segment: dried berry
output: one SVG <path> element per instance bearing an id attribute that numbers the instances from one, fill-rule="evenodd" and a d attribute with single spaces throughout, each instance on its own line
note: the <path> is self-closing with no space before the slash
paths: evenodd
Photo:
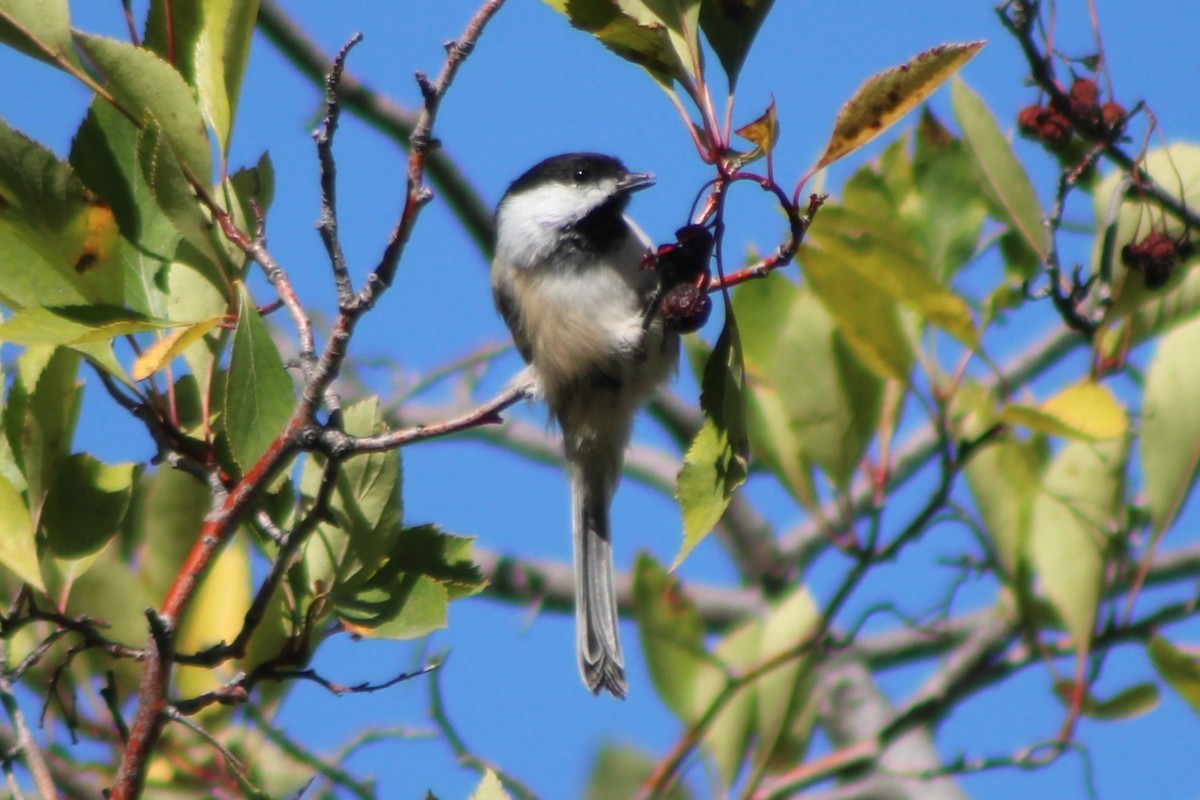
<path id="1" fill-rule="evenodd" d="M 1061 150 L 1069 143 L 1073 133 L 1073 129 L 1069 120 L 1063 115 L 1057 112 L 1051 112 L 1043 121 L 1039 134 L 1040 139 L 1046 148 L 1054 151 Z"/>
<path id="2" fill-rule="evenodd" d="M 713 236 L 707 228 L 697 225 L 687 225 L 676 232 L 677 242 L 659 247 L 655 267 L 659 274 L 661 285 L 667 291 L 676 285 L 701 283 L 702 276 L 706 277 L 713 244 Z"/>
<path id="3" fill-rule="evenodd" d="M 1128 269 L 1142 273 L 1144 283 L 1147 288 L 1153 290 L 1160 288 L 1169 282 L 1179 261 L 1187 256 L 1182 254 L 1192 245 L 1185 239 L 1177 241 L 1164 232 L 1154 230 L 1139 241 L 1126 244 L 1121 251 L 1121 261 Z"/>
<path id="4" fill-rule="evenodd" d="M 1018 114 L 1017 125 L 1022 134 L 1028 138 L 1039 141 L 1048 149 L 1054 151 L 1061 150 L 1070 141 L 1073 131 L 1072 125 L 1066 116 L 1052 109 L 1037 105 L 1032 105 L 1025 108 Z"/>
<path id="5" fill-rule="evenodd" d="M 1113 101 L 1107 101 L 1101 108 L 1101 117 L 1105 128 L 1114 133 L 1118 133 L 1124 128 L 1126 113 L 1124 107 Z"/>
<path id="6" fill-rule="evenodd" d="M 1039 105 L 1031 105 L 1022 109 L 1017 116 L 1017 122 L 1018 128 L 1023 135 L 1032 138 L 1040 138 L 1039 133 L 1043 119 L 1049 114 L 1049 110 Z"/>
<path id="7" fill-rule="evenodd" d="M 1099 124 L 1101 117 L 1101 111 L 1099 103 L 1099 90 L 1094 80 L 1086 78 L 1077 78 L 1072 84 L 1069 94 L 1069 111 L 1078 119 L 1092 125 Z"/>
<path id="8" fill-rule="evenodd" d="M 712 302 L 707 293 L 689 284 L 678 284 L 667 291 L 662 298 L 660 305 L 660 312 L 668 329 L 684 334 L 698 331 L 707 321 L 712 309 Z"/>

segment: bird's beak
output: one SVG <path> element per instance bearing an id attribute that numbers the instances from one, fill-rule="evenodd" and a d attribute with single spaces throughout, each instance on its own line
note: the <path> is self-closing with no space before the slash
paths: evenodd
<path id="1" fill-rule="evenodd" d="M 648 173 L 627 173 L 621 177 L 617 184 L 618 191 L 628 193 L 640 190 L 651 186 L 655 183 L 655 179 L 653 175 Z"/>

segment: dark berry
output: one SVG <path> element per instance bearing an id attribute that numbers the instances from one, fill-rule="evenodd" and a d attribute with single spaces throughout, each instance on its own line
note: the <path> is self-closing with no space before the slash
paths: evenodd
<path id="1" fill-rule="evenodd" d="M 1099 90 L 1094 80 L 1086 78 L 1077 78 L 1072 84 L 1069 94 L 1069 107 L 1072 114 L 1078 119 L 1092 125 L 1097 124 L 1101 118 L 1101 111 L 1099 103 Z"/>
<path id="2" fill-rule="evenodd" d="M 1124 128 L 1126 113 L 1124 107 L 1113 101 L 1107 101 L 1101 108 L 1101 115 L 1102 121 L 1106 129 L 1115 133 L 1119 132 Z"/>
<path id="3" fill-rule="evenodd" d="M 660 312 L 668 329 L 681 333 L 692 333 L 701 328 L 707 321 L 712 309 L 712 302 L 707 293 L 689 284 L 680 284 L 669 289 L 663 297 L 660 304 Z"/>

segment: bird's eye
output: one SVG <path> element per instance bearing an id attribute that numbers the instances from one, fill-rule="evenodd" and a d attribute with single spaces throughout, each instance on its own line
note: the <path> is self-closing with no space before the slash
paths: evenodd
<path id="1" fill-rule="evenodd" d="M 590 171 L 586 168 L 577 168 L 573 174 L 573 180 L 577 183 L 585 183 L 590 177 Z"/>

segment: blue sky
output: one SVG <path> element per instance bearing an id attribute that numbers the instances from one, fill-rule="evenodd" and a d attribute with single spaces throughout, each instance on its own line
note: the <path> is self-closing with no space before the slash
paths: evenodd
<path id="1" fill-rule="evenodd" d="M 524 168 L 549 154 L 572 150 L 608 151 L 659 177 L 656 188 L 637 196 L 631 211 L 656 240 L 663 241 L 684 222 L 694 194 L 707 176 L 675 114 L 656 85 L 535 0 L 510 0 L 486 33 L 444 103 L 436 134 L 490 204 Z M 473 599 L 453 606 L 450 630 L 433 636 L 428 649 L 451 651 L 442 678 L 451 718 L 475 753 L 503 766 L 548 798 L 580 793 L 594 749 L 612 737 L 663 754 L 679 734 L 678 725 L 654 697 L 629 624 L 623 630 L 632 662 L 629 701 L 591 698 L 580 685 L 573 657 L 572 618 Z M 864 78 L 941 42 L 991 40 L 962 74 L 1007 128 L 1032 97 L 1016 47 L 999 26 L 991 4 L 983 1 L 778 0 L 743 71 L 734 117 L 747 122 L 775 98 L 782 130 L 775 172 L 797 178 L 821 151 L 838 108 Z M 472 535 L 491 550 L 559 560 L 569 559 L 566 488 L 559 472 L 466 440 L 410 448 L 404 452 L 406 519 Z M 436 202 L 425 211 L 392 291 L 360 327 L 354 353 L 361 358 L 389 358 L 410 377 L 489 344 L 507 342 L 507 331 L 492 309 L 484 258 Z M 303 302 L 329 317 L 333 304 L 328 268 L 313 226 L 318 212 L 316 163 L 310 135 L 319 111 L 319 92 L 289 69 L 266 40 L 256 37 L 234 135 L 231 165 L 250 165 L 266 150 L 279 176 L 268 228 L 270 248 L 295 280 Z M 437 72 L 445 40 L 458 35 L 476 4 L 459 0 L 401 0 L 397 2 L 290 0 L 288 10 L 330 51 L 358 30 L 367 36 L 350 59 L 350 71 L 407 106 L 419 100 L 412 71 Z M 1198 18 L 1186 3 L 1098 3 L 1117 98 L 1127 106 L 1145 97 L 1171 140 L 1200 138 L 1200 113 L 1192 84 L 1200 74 L 1194 39 Z M 1131 723 L 1083 723 L 1079 733 L 1091 744 L 1102 797 L 1185 796 L 1200 780 L 1200 769 L 1165 742 L 1193 741 L 1198 722 L 1175 698 L 1167 694 L 1160 709 Z M 348 118 L 337 140 L 344 244 L 358 279 L 373 265 L 403 200 L 404 154 L 381 136 Z M 1032 669 L 947 722 L 942 755 L 999 755 L 1054 733 L 1060 718 L 1043 671 Z M 316 750 L 333 750 L 365 725 L 427 727 L 425 685 L 420 681 L 378 694 L 337 698 L 301 686 L 279 720 Z M 0 115 L 63 155 L 89 98 L 65 77 L 6 51 L 0 53 Z M 378 743 L 362 751 L 348 766 L 377 777 L 384 797 L 467 796 L 477 778 L 456 765 L 444 741 Z M 618 568 L 627 568 L 641 548 L 669 563 L 679 546 L 679 513 L 669 498 L 627 480 L 613 510 Z M 421 660 L 422 645 L 336 640 L 325 646 L 315 666 L 343 684 L 382 679 Z M 135 423 L 111 410 L 91 387 L 77 448 L 98 450 L 110 461 L 148 459 L 152 445 Z M 968 791 L 981 798 L 1081 795 L 1081 762 L 1069 756 L 1041 774 L 993 773 L 963 781 Z M 919 610 L 937 599 L 928 571 L 938 555 L 960 552 L 965 540 L 950 532 L 916 548 L 885 576 L 887 591 L 903 592 Z M 736 196 L 729 241 L 736 247 L 774 248 L 783 230 L 779 216 L 749 193 Z M 706 542 L 681 569 L 683 579 L 727 584 L 735 578 L 715 542 Z M 1091 50 L 1085 3 L 1062 3 L 1057 45 L 1074 54 Z M 120 3 L 72 3 L 77 27 L 120 35 Z M 1033 145 L 1017 143 L 1045 201 L 1053 190 L 1054 164 Z M 1116 656 L 1107 675 L 1115 688 L 1150 676 L 1144 657 Z M 764 490 L 767 517 L 782 528 L 798 522 L 797 509 Z M 924 674 L 901 670 L 884 678 L 883 687 L 901 698 Z M 518 369 L 517 357 L 502 358 L 483 385 L 493 389 Z M 1028 341 L 1020 329 L 994 345 L 1001 359 Z M 818 569 L 809 580 L 819 599 L 838 573 Z M 875 150 L 870 150 L 833 169 L 832 188 Z M 988 593 L 967 594 L 964 608 L 988 603 Z M 944 119 L 951 119 L 946 96 L 932 102 Z M 376 388 L 387 391 L 387 374 L 371 371 Z M 1050 329 L 1051 320 L 1041 316 L 1033 330 Z M 639 434 L 663 440 L 646 424 Z M 541 411 L 516 412 L 536 422 Z"/>

